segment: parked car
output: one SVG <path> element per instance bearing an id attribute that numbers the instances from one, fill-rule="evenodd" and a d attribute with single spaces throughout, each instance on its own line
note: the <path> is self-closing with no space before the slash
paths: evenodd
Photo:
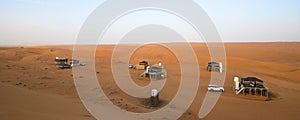
<path id="1" fill-rule="evenodd" d="M 69 64 L 62 64 L 58 66 L 60 67 L 58 68 L 63 69 L 69 69 L 73 67 Z"/>
<path id="2" fill-rule="evenodd" d="M 135 69 L 136 68 L 135 65 L 131 64 L 129 64 L 129 68 L 131 69 Z"/>
<path id="3" fill-rule="evenodd" d="M 224 92 L 224 87 L 215 85 L 208 85 L 208 91 L 219 92 Z"/>
<path id="4" fill-rule="evenodd" d="M 80 62 L 79 65 L 82 66 L 86 66 L 86 63 L 84 62 Z"/>
<path id="5" fill-rule="evenodd" d="M 78 66 L 86 66 L 86 63 L 85 62 L 81 62 L 78 60 L 74 60 L 70 62 L 71 67 Z"/>

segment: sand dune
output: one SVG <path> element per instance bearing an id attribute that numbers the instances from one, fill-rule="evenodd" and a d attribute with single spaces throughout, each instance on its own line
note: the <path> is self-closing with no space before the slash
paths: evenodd
<path id="1" fill-rule="evenodd" d="M 300 52 L 300 43 L 225 43 L 227 59 L 225 89 L 215 107 L 204 119 L 206 120 L 217 119 L 293 119 L 298 120 L 300 111 Z M 0 86 L 0 119 L 94 119 L 86 110 L 80 102 L 74 86 L 71 69 L 60 70 L 54 64 L 54 59 L 56 56 L 72 58 L 72 46 L 45 46 L 37 47 L 4 47 L 0 48 Z M 142 60 L 147 60 L 151 64 L 162 62 L 167 71 L 168 75 L 165 86 L 160 93 L 160 99 L 164 101 L 163 106 L 169 102 L 176 95 L 180 81 L 180 66 L 176 54 L 172 51 L 162 45 L 153 44 L 144 46 L 132 45 L 123 45 L 119 55 L 113 57 L 115 45 L 98 46 L 96 52 L 96 73 L 99 81 L 106 94 L 114 104 L 125 110 L 135 112 L 147 112 L 156 110 L 160 108 L 150 109 L 146 108 L 143 99 L 136 98 L 129 96 L 119 89 L 113 79 L 110 63 L 115 62 L 119 64 L 129 64 L 121 61 L 128 59 L 126 51 L 128 48 L 133 46 L 137 48 L 130 57 L 128 62 L 134 64 Z M 197 59 L 199 63 L 200 73 L 200 82 L 198 92 L 196 97 L 189 109 L 179 119 L 198 119 L 198 112 L 206 92 L 206 87 L 209 83 L 210 73 L 206 71 L 206 65 L 210 58 L 207 48 L 204 44 L 192 43 L 193 49 L 196 53 Z M 269 89 L 271 94 L 269 101 L 255 100 L 248 96 L 235 95 L 231 89 L 232 81 L 234 76 L 244 77 L 253 76 L 261 78 Z M 132 79 L 139 85 L 144 86 L 149 84 L 149 80 L 138 77 L 142 70 L 129 70 Z M 183 48 L 180 43 L 169 43 L 169 45 L 177 46 Z M 193 57 L 185 56 L 185 60 L 189 61 Z M 179 52 L 186 52 L 185 48 Z"/>
<path id="2" fill-rule="evenodd" d="M 38 119 L 51 120 L 56 119 L 60 120 L 71 119 L 75 120 L 90 119 L 94 119 L 85 109 L 82 105 L 79 99 L 67 98 L 61 96 L 55 95 L 44 94 L 39 92 L 37 92 L 30 90 L 24 89 L 14 86 L 3 84 L 1 82 L 0 87 L 0 103 L 1 107 L 0 112 L 1 114 L 0 119 L 5 120 L 15 120 L 34 119 Z"/>

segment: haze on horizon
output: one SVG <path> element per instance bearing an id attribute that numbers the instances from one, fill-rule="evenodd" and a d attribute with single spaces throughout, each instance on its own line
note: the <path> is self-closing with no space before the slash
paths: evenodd
<path id="1" fill-rule="evenodd" d="M 0 46 L 13 45 L 11 46 L 26 45 L 38 45 L 61 44 L 73 44 L 82 25 L 91 12 L 105 0 L 90 0 L 86 2 L 79 0 L 3 0 L 0 3 L 0 13 L 1 17 L 0 22 Z M 195 0 L 207 13 L 214 23 L 219 33 L 225 42 L 276 42 L 280 41 L 299 42 L 300 40 L 300 1 L 290 0 L 283 1 L 281 0 L 255 0 L 247 1 L 229 0 L 223 1 L 201 0 Z M 160 34 L 156 32 L 156 36 L 163 36 L 163 33 Z M 183 42 L 179 40 L 169 41 L 172 42 Z M 147 14 L 144 14 L 144 19 L 147 20 Z M 134 20 L 136 18 L 133 17 L 130 19 Z M 172 21 L 173 20 L 165 19 L 164 20 Z M 143 39 L 140 35 L 139 38 Z M 164 16 L 162 13 L 160 16 Z M 151 35 L 146 36 L 151 37 Z"/>

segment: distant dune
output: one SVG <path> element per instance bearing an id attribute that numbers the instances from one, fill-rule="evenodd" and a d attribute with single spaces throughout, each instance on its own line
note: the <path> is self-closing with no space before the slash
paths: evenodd
<path id="1" fill-rule="evenodd" d="M 300 43 L 294 42 L 282 43 L 225 43 L 227 64 L 226 73 L 226 80 L 224 85 L 225 91 L 212 111 L 204 118 L 205 120 L 220 119 L 241 119 L 245 120 L 262 119 L 268 119 L 280 120 L 284 119 L 295 120 L 299 120 L 300 106 Z M 89 114 L 80 101 L 75 88 L 71 69 L 58 69 L 54 62 L 55 56 L 72 58 L 72 50 L 73 46 L 44 46 L 40 47 L 0 47 L 0 119 L 6 120 L 11 119 L 29 119 L 33 120 L 48 119 L 96 119 Z M 99 81 L 106 94 L 114 104 L 125 110 L 135 112 L 147 112 L 156 110 L 160 108 L 150 109 L 146 108 L 142 99 L 132 97 L 121 91 L 113 80 L 112 72 L 110 67 L 111 63 L 126 59 L 126 50 L 134 45 L 121 45 L 122 50 L 116 58 L 111 59 L 114 52 L 115 45 L 105 45 L 96 47 L 96 73 Z M 142 60 L 146 60 L 151 64 L 155 64 L 161 62 L 167 70 L 168 76 L 165 86 L 160 93 L 160 99 L 164 101 L 163 105 L 167 104 L 176 94 L 180 81 L 180 66 L 176 56 L 172 51 L 161 45 L 154 44 L 139 46 L 129 59 L 129 63 L 119 63 L 122 64 L 136 64 Z M 192 43 L 193 50 L 195 51 L 199 65 L 201 78 L 197 95 L 190 108 L 179 118 L 183 120 L 198 119 L 198 113 L 209 83 L 211 73 L 206 71 L 206 66 L 210 59 L 209 52 L 205 44 L 199 43 Z M 264 80 L 264 84 L 269 88 L 270 96 L 268 101 L 252 99 L 253 97 L 249 96 L 235 95 L 231 87 L 234 76 L 244 77 L 253 76 Z M 139 85 L 144 86 L 148 84 L 149 80 L 139 77 L 143 70 L 129 70 L 132 79 Z M 170 45 L 176 45 L 182 48 L 182 52 L 186 52 L 180 43 L 167 43 Z M 191 56 L 187 56 L 183 59 L 190 60 Z"/>

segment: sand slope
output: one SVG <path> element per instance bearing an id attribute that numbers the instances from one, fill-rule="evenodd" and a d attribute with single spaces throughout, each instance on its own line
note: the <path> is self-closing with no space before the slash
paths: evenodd
<path id="1" fill-rule="evenodd" d="M 227 59 L 226 80 L 224 85 L 225 89 L 215 107 L 205 119 L 209 120 L 214 119 L 295 119 L 299 119 L 300 107 L 300 52 L 300 43 L 225 43 Z M 0 89 L 0 119 L 94 119 L 84 108 L 79 99 L 75 89 L 72 77 L 72 72 L 70 69 L 62 70 L 58 69 L 53 60 L 57 56 L 71 58 L 72 52 L 72 46 L 44 46 L 42 47 L 4 47 L 0 48 Z M 135 98 L 127 95 L 118 88 L 113 80 L 112 74 L 110 66 L 113 61 L 119 64 L 129 64 L 119 61 L 126 60 L 126 52 L 127 48 L 135 45 L 126 45 L 122 46 L 123 50 L 121 54 L 115 58 L 111 59 L 115 45 L 98 46 L 96 53 L 96 73 L 100 83 L 106 94 L 114 104 L 125 110 L 135 112 L 149 112 L 157 109 L 147 109 L 144 104 L 142 99 Z M 180 81 L 180 66 L 175 54 L 164 46 L 152 44 L 153 45 L 140 46 L 133 54 L 130 59 L 129 63 L 137 63 L 141 60 L 148 60 L 150 64 L 154 64 L 161 61 L 169 74 L 164 88 L 160 93 L 160 98 L 164 101 L 164 105 L 173 98 L 177 91 Z M 197 95 L 194 101 L 188 110 L 184 113 L 180 119 L 198 119 L 198 114 L 211 74 L 205 70 L 206 65 L 210 58 L 206 45 L 194 43 L 192 45 L 197 57 L 199 64 L 201 78 Z M 253 76 L 258 77 L 264 80 L 266 86 L 270 89 L 271 97 L 269 101 L 253 100 L 248 96 L 241 96 L 235 95 L 231 89 L 232 80 L 234 76 L 238 76 L 242 77 Z M 148 84 L 149 80 L 137 76 L 144 71 L 136 70 L 130 70 L 131 78 L 139 85 L 144 86 Z M 179 42 L 170 44 L 178 46 L 182 51 L 180 52 L 186 52 Z M 186 55 L 185 60 L 189 61 L 192 58 Z"/>
<path id="2" fill-rule="evenodd" d="M 15 120 L 34 119 L 52 120 L 54 119 L 61 120 L 70 119 L 75 120 L 90 119 L 94 119 L 85 109 L 82 105 L 79 99 L 74 99 L 66 98 L 61 96 L 55 95 L 42 94 L 42 93 L 29 90 L 20 88 L 13 86 L 0 83 L 0 88 L 0 107 L 1 105 L 0 114 L 0 120 Z"/>

